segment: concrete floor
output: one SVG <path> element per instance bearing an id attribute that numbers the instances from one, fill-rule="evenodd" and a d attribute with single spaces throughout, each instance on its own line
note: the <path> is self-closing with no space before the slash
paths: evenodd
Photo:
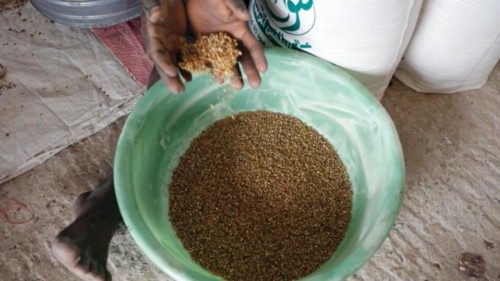
<path id="1" fill-rule="evenodd" d="M 500 280 L 500 93 L 500 65 L 497 65 L 488 82 L 480 89 L 452 95 L 433 95 L 416 93 L 394 79 L 382 102 L 394 120 L 404 149 L 407 172 L 406 189 L 401 211 L 394 229 L 374 257 L 350 279 L 359 280 Z M 74 218 L 70 208 L 77 195 L 92 188 L 96 183 L 110 173 L 115 143 L 125 120 L 121 119 L 100 132 L 67 148 L 36 168 L 0 186 L 0 208 L 5 216 L 0 216 L 0 275 L 2 280 L 77 280 L 52 257 L 50 249 L 51 241 L 57 232 Z M 112 241 L 108 266 L 115 280 L 171 280 L 150 263 L 139 251 L 126 231 L 122 228 Z M 459 258 L 464 251 L 481 255 L 486 260 L 486 273 L 479 278 L 469 277 L 458 269 Z"/>

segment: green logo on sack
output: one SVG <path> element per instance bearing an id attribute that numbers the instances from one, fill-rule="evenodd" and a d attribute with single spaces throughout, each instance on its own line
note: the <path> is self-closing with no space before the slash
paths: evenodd
<path id="1" fill-rule="evenodd" d="M 312 48 L 311 44 L 305 40 L 302 36 L 310 31 L 314 27 L 316 15 L 314 8 L 313 0 L 254 0 L 251 8 L 252 20 L 250 23 L 250 27 L 261 43 L 265 45 L 269 44 L 299 50 L 303 50 Z"/>
<path id="2" fill-rule="evenodd" d="M 268 12 L 271 17 L 272 22 L 283 31 L 289 34 L 296 35 L 303 35 L 312 29 L 315 23 L 315 11 L 313 3 L 313 0 L 264 0 Z"/>

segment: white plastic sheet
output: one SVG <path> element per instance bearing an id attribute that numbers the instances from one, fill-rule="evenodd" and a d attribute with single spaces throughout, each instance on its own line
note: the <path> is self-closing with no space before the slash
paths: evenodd
<path id="1" fill-rule="evenodd" d="M 357 1 L 347 0 L 253 0 L 250 5 L 250 10 L 252 18 L 250 24 L 252 30 L 262 43 L 281 46 L 303 50 L 335 64 L 350 73 L 366 86 L 377 98 L 381 98 L 412 36 L 422 1 L 418 0 L 361 0 Z"/>
<path id="2" fill-rule="evenodd" d="M 107 49 L 90 31 L 73 29 L 51 22 L 36 11 L 31 5 L 27 4 L 19 10 L 15 9 L 0 14 L 0 63 L 8 68 L 6 76 L 0 79 L 0 85 L 10 84 L 12 88 L 2 87 L 0 91 L 0 183 L 10 179 L 36 166 L 67 146 L 98 131 L 129 111 L 134 101 L 143 91 L 143 87 L 136 83 Z"/>
<path id="3" fill-rule="evenodd" d="M 396 77 L 408 86 L 417 91 L 431 93 L 452 93 L 481 87 L 487 79 L 500 57 L 500 0 L 464 0 L 460 1 L 438 0 L 426 0 L 423 6 L 419 21 L 412 40 L 396 73 Z"/>

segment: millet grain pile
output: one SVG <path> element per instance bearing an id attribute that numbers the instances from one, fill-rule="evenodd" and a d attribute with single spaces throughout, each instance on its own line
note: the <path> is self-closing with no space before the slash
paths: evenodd
<path id="1" fill-rule="evenodd" d="M 175 231 L 192 258 L 210 271 L 229 280 L 293 280 L 309 274 L 330 258 L 341 241 L 347 229 L 350 217 L 352 191 L 346 170 L 330 143 L 316 131 L 296 118 L 282 114 L 260 111 L 244 113 L 220 120 L 212 125 L 193 141 L 174 171 L 170 187 L 169 215 Z"/>
<path id="2" fill-rule="evenodd" d="M 238 48 L 238 41 L 225 32 L 217 32 L 198 36 L 197 40 L 192 44 L 190 44 L 185 41 L 181 44 L 180 52 L 181 56 L 181 60 L 178 65 L 183 69 L 189 72 L 194 73 L 210 70 L 213 75 L 218 79 L 223 80 L 225 76 L 233 74 L 233 69 L 237 63 L 238 58 L 241 54 Z"/>

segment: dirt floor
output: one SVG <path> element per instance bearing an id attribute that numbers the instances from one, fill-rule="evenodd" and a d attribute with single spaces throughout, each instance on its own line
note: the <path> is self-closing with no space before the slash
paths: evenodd
<path id="1" fill-rule="evenodd" d="M 395 80 L 386 93 L 382 102 L 394 120 L 404 149 L 407 172 L 406 189 L 400 214 L 395 226 L 381 248 L 370 261 L 350 279 L 357 280 L 500 280 L 500 92 L 500 64 L 481 89 L 453 95 L 433 95 L 416 93 Z M 77 280 L 55 260 L 50 251 L 51 242 L 56 233 L 73 219 L 71 207 L 77 195 L 90 189 L 111 171 L 114 147 L 124 121 L 120 119 L 95 135 L 67 148 L 36 168 L 0 186 L 0 280 Z M 150 263 L 140 252 L 126 231 L 122 228 L 112 241 L 108 266 L 115 280 L 171 280 Z M 462 254 L 467 252 L 479 255 L 484 258 L 486 271 L 470 275 L 459 270 L 468 268 L 465 260 L 459 268 Z"/>

